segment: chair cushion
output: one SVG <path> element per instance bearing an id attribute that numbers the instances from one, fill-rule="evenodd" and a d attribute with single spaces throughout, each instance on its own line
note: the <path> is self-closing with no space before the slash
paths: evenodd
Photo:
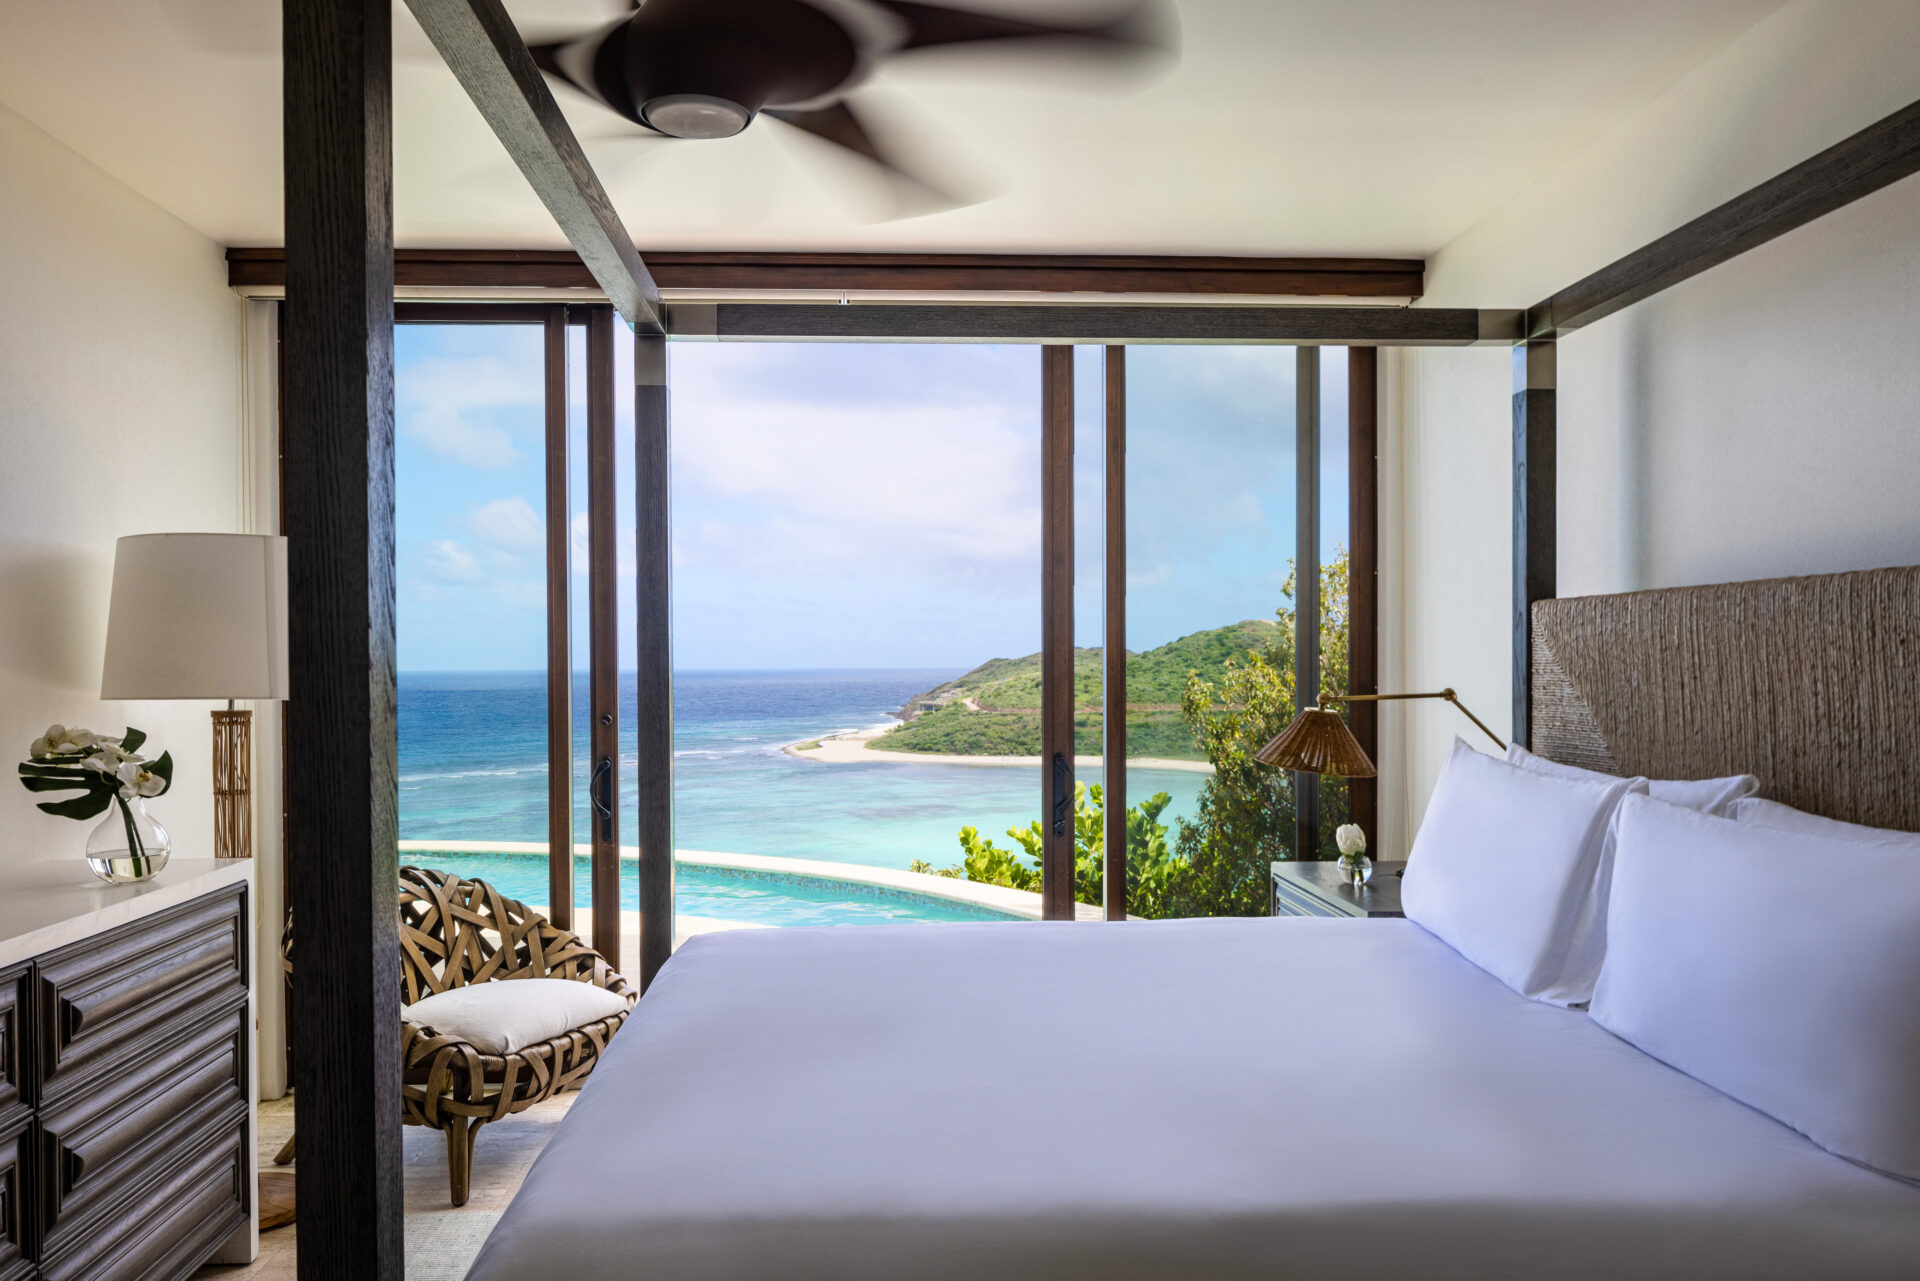
<path id="1" fill-rule="evenodd" d="M 401 1009 L 406 1021 L 467 1042 L 486 1054 L 503 1055 L 561 1036 L 568 1031 L 627 1010 L 626 998 L 589 982 L 550 978 L 503 979 L 460 987 L 426 997 Z"/>

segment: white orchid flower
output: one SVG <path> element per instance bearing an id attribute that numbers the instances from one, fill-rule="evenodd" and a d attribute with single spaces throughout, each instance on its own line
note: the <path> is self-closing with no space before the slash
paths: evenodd
<path id="1" fill-rule="evenodd" d="M 141 754 L 127 751 L 120 746 L 122 739 L 111 739 L 96 736 L 87 761 L 98 760 L 105 762 L 107 771 L 112 772 L 125 762 L 144 762 L 147 758 Z"/>
<path id="2" fill-rule="evenodd" d="M 148 770 L 139 762 L 129 760 L 119 766 L 116 775 L 121 785 L 118 793 L 123 800 L 132 800 L 138 797 L 156 797 L 165 790 L 165 780 Z"/>
<path id="3" fill-rule="evenodd" d="M 1335 839 L 1337 847 L 1343 855 L 1352 856 L 1365 853 L 1367 847 L 1366 836 L 1358 824 L 1347 823 L 1342 825 L 1336 830 Z"/>
<path id="4" fill-rule="evenodd" d="M 61 724 L 56 723 L 49 726 L 45 734 L 30 745 L 29 755 L 34 758 L 73 754 L 85 751 L 92 747 L 99 739 L 92 732 L 82 728 L 69 729 Z"/>

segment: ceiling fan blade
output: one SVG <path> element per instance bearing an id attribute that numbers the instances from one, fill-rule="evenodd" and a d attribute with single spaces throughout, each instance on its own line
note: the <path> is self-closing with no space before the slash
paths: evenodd
<path id="1" fill-rule="evenodd" d="M 590 98 L 634 123 L 645 124 L 619 72 L 630 27 L 629 19 L 623 18 L 565 41 L 530 44 L 529 49 L 535 63 L 543 72 L 565 82 Z"/>
<path id="2" fill-rule="evenodd" d="M 1171 49 L 1170 23 L 1162 0 L 1146 0 L 1110 17 L 1091 23 L 1050 22 L 902 0 L 870 0 L 873 4 L 904 22 L 907 36 L 898 47 L 903 50 L 993 41 L 1044 40 L 1111 46 L 1114 52 L 1157 52 Z"/>
<path id="3" fill-rule="evenodd" d="M 769 108 L 760 113 L 860 156 L 878 168 L 887 179 L 903 212 L 928 212 L 969 203 L 967 199 L 914 171 L 895 157 L 875 139 L 848 104 L 837 102 L 813 109 Z"/>

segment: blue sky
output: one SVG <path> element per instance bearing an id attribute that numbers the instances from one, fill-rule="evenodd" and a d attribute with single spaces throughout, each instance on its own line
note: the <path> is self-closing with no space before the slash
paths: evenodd
<path id="1" fill-rule="evenodd" d="M 1030 346 L 676 343 L 671 346 L 676 665 L 683 668 L 970 667 L 988 658 L 1029 653 L 1039 648 L 1039 350 Z M 531 326 L 400 326 L 396 333 L 397 493 L 400 665 L 404 670 L 531 669 L 544 665 L 541 337 Z M 1140 650 L 1201 628 L 1273 613 L 1293 550 L 1293 351 L 1282 347 L 1134 347 L 1128 352 L 1129 646 Z M 1101 606 L 1101 353 L 1088 347 L 1076 352 L 1076 622 L 1081 644 L 1098 643 Z M 1323 548 L 1346 542 L 1344 351 L 1323 352 Z M 631 345 L 617 340 L 619 530 L 631 547 Z M 576 639 L 584 637 L 584 468 L 573 478 Z M 631 654 L 632 562 L 621 555 L 622 654 Z M 576 442 L 585 410 L 578 336 L 572 362 Z"/>

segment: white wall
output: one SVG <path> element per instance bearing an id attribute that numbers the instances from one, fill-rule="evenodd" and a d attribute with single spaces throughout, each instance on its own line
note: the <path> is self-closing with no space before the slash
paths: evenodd
<path id="1" fill-rule="evenodd" d="M 175 788 L 150 808 L 174 835 L 177 854 L 210 854 L 212 815 L 208 702 L 102 703 L 98 697 L 115 538 L 125 534 L 162 531 L 234 531 L 242 518 L 240 465 L 242 305 L 226 287 L 222 249 L 8 110 L 0 107 L 0 464 L 0 747 L 22 758 L 30 741 L 54 720 L 114 733 L 130 722 L 175 756 Z M 80 854 L 90 825 L 39 814 L 26 790 L 7 782 L 10 795 L 0 806 L 0 864 Z"/>
<path id="2" fill-rule="evenodd" d="M 1559 588 L 1565 596 L 1920 562 L 1920 350 L 1920 178 L 1910 178 L 1566 339 L 1559 352 Z M 1525 306 L 1920 97 L 1920 4 L 1844 2 L 1790 4 L 1431 259 L 1425 306 Z M 1392 387 L 1382 449 L 1398 464 L 1382 506 L 1391 516 L 1384 613 L 1404 630 L 1399 670 L 1383 669 L 1382 687 L 1453 687 L 1497 729 L 1509 724 L 1511 372 L 1506 350 L 1405 350 L 1388 363 Z M 1383 789 L 1383 844 L 1403 851 L 1454 732 L 1473 733 L 1449 708 L 1427 704 L 1383 719 L 1385 756 L 1405 762 Z"/>

